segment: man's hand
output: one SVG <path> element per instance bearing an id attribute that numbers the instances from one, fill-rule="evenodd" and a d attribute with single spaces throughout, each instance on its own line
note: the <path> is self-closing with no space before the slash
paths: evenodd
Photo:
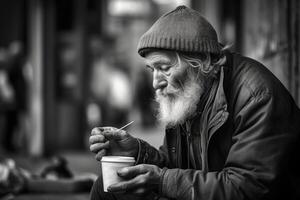
<path id="1" fill-rule="evenodd" d="M 162 172 L 162 169 L 161 169 L 155 165 L 141 164 L 142 165 L 137 165 L 135 166 L 122 168 L 122 169 L 118 171 L 118 175 L 127 181 L 120 182 L 116 184 L 114 184 L 108 187 L 108 191 L 110 192 L 117 193 L 123 193 L 141 196 L 147 195 L 153 192 L 157 193 L 159 188 L 160 177 Z"/>
<path id="2" fill-rule="evenodd" d="M 117 128 L 111 127 L 100 127 L 98 128 L 94 128 L 91 133 L 91 135 L 89 139 L 90 147 L 90 151 L 94 152 L 96 155 L 95 157 L 99 162 L 104 155 L 120 156 L 128 156 L 135 157 L 136 159 L 138 152 L 138 143 L 137 139 L 133 137 L 125 131 L 123 130 L 118 130 Z"/>

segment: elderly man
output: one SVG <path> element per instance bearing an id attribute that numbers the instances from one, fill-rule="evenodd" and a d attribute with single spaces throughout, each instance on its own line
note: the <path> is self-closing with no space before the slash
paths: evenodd
<path id="1" fill-rule="evenodd" d="M 299 148 L 300 112 L 289 93 L 275 76 L 266 69 L 263 65 L 256 61 L 228 51 L 221 47 L 218 41 L 216 31 L 198 12 L 183 6 L 179 6 L 174 10 L 164 15 L 141 37 L 138 47 L 138 53 L 145 58 L 146 65 L 153 72 L 153 86 L 156 92 L 156 98 L 160 106 L 160 120 L 166 125 L 165 140 L 159 151 L 142 140 L 133 137 L 124 130 L 120 131 L 112 127 L 93 128 L 90 138 L 90 150 L 96 154 L 96 159 L 100 160 L 103 155 L 116 155 L 135 156 L 137 165 L 119 170 L 117 174 L 125 179 L 121 182 L 111 185 L 108 189 L 109 193 L 103 193 L 101 176 L 95 183 L 91 193 L 91 199 L 157 199 L 162 198 L 183 200 L 188 199 L 218 200 L 263 199 L 300 199 L 299 192 Z"/>

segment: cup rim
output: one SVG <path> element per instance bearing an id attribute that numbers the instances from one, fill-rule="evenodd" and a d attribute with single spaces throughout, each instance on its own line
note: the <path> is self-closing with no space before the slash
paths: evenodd
<path id="1" fill-rule="evenodd" d="M 122 156 L 103 156 L 101 160 L 101 162 L 128 162 L 132 163 L 130 162 L 135 162 L 135 158 L 134 157 Z"/>

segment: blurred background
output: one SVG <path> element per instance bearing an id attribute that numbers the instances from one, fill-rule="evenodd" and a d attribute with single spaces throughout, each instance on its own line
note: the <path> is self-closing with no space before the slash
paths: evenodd
<path id="1" fill-rule="evenodd" d="M 163 129 L 156 121 L 155 116 L 156 105 L 153 100 L 152 81 L 151 73 L 145 71 L 142 60 L 136 50 L 138 39 L 158 17 L 180 5 L 185 5 L 201 12 L 215 27 L 223 44 L 233 44 L 232 50 L 261 61 L 279 78 L 292 94 L 296 102 L 300 105 L 300 1 L 294 0 L 129 0 L 0 0 L 0 128 L 1 156 L 15 158 L 19 165 L 33 169 L 39 158 L 46 159 L 54 155 L 61 155 L 65 157 L 74 171 L 85 171 L 97 173 L 98 165 L 88 150 L 88 139 L 91 129 L 96 126 L 114 126 L 119 127 L 133 120 L 135 121 L 127 130 L 135 136 L 140 137 L 157 147 L 162 143 Z"/>

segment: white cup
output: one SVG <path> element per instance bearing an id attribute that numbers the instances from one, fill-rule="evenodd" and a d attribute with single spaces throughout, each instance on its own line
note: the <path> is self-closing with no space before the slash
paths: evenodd
<path id="1" fill-rule="evenodd" d="M 116 156 L 103 156 L 101 160 L 102 170 L 102 174 L 103 186 L 104 192 L 107 192 L 107 188 L 111 185 L 119 182 L 125 180 L 118 176 L 117 171 L 124 167 L 133 166 L 135 162 L 135 161 L 134 157 Z"/>

